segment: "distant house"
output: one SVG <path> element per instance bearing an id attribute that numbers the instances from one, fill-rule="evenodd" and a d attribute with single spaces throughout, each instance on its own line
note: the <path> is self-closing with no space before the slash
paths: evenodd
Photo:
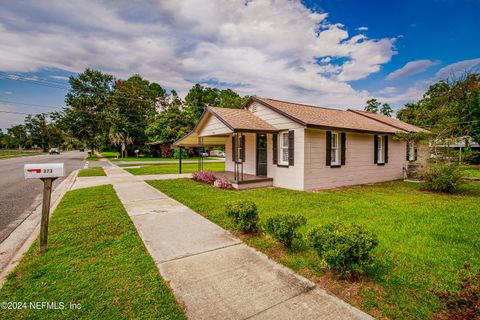
<path id="1" fill-rule="evenodd" d="M 419 132 L 423 129 L 386 116 L 354 110 L 340 110 L 313 106 L 253 96 L 248 99 L 242 109 L 215 108 L 208 107 L 192 131 L 174 144 L 178 146 L 224 146 L 226 157 L 226 172 L 222 174 L 228 177 L 236 188 L 244 188 L 264 186 L 273 186 L 299 190 L 314 190 L 385 181 L 403 178 L 403 171 L 409 161 L 415 161 L 415 146 L 392 138 L 396 132 Z"/>

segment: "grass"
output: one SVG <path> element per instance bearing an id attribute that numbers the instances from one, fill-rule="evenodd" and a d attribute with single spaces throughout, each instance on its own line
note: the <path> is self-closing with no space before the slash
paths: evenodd
<path id="1" fill-rule="evenodd" d="M 79 171 L 78 176 L 79 177 L 83 177 L 100 176 L 106 176 L 105 171 L 104 173 L 103 167 L 91 167 L 93 168 L 84 169 Z"/>
<path id="2" fill-rule="evenodd" d="M 105 151 L 100 153 L 106 158 L 111 161 L 178 161 L 178 159 L 172 158 L 147 157 L 144 155 L 139 155 L 139 157 L 134 156 L 130 156 L 126 158 L 120 158 L 116 159 L 118 153 L 114 152 L 107 152 Z M 215 160 L 220 158 L 209 157 L 205 157 L 202 159 L 207 160 Z M 196 160 L 199 158 L 197 157 L 190 157 L 192 158 L 184 159 L 185 160 Z"/>
<path id="3" fill-rule="evenodd" d="M 203 215 L 223 227 L 232 230 L 233 226 L 224 213 L 225 206 L 229 201 L 251 199 L 257 204 L 261 222 L 270 216 L 281 213 L 289 213 L 306 216 L 308 223 L 300 230 L 305 234 L 315 226 L 334 221 L 360 224 L 378 235 L 380 244 L 375 253 L 375 263 L 365 276 L 355 281 L 342 280 L 321 267 L 321 262 L 308 246 L 297 244 L 297 250 L 291 252 L 263 233 L 241 237 L 250 245 L 264 252 L 272 258 L 315 281 L 321 286 L 378 318 L 409 319 L 427 319 L 432 317 L 439 308 L 438 300 L 431 291 L 452 288 L 458 276 L 457 272 L 466 261 L 478 269 L 480 262 L 480 183 L 472 182 L 463 186 L 460 194 L 448 195 L 421 191 L 418 184 L 399 181 L 311 193 L 275 188 L 269 188 L 241 191 L 223 190 L 188 179 L 149 181 L 151 185 Z"/>
<path id="4" fill-rule="evenodd" d="M 465 165 L 461 166 L 461 168 L 462 171 L 465 176 L 468 177 L 480 178 L 480 165 Z"/>
<path id="5" fill-rule="evenodd" d="M 179 167 L 178 162 L 174 164 L 165 164 L 145 165 L 138 168 L 130 168 L 127 166 L 121 166 L 126 170 L 131 173 L 135 175 L 161 174 L 175 174 L 179 173 Z M 204 165 L 204 170 L 217 171 L 225 171 L 225 162 L 205 162 Z M 182 163 L 182 173 L 190 173 L 198 171 L 198 167 L 197 163 Z"/>
<path id="6" fill-rule="evenodd" d="M 76 318 L 95 319 L 184 319 L 184 315 L 167 286 L 160 276 L 153 260 L 148 254 L 131 221 L 111 186 L 102 186 L 71 191 L 67 193 L 53 215 L 49 230 L 49 249 L 43 254 L 38 254 L 38 240 L 33 244 L 14 271 L 10 274 L 6 283 L 0 291 L 0 301 L 34 302 L 38 301 L 65 302 L 65 310 L 34 310 L 30 309 L 14 310 L 0 310 L 0 319 L 72 319 Z M 82 305 L 78 311 L 69 309 L 70 302 Z"/>
<path id="7" fill-rule="evenodd" d="M 34 150 L 7 150 L 9 149 L 4 150 L 0 149 L 0 159 L 14 158 L 17 157 L 28 156 L 39 155 L 44 153 L 41 149 L 40 151 Z"/>
<path id="8" fill-rule="evenodd" d="M 86 160 L 89 161 L 97 161 L 99 160 L 95 153 L 93 153 L 89 156 L 87 156 Z"/>

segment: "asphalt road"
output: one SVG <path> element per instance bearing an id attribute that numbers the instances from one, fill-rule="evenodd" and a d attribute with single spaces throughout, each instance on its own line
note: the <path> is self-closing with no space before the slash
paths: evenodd
<path id="1" fill-rule="evenodd" d="M 4 159 L 0 160 L 0 243 L 22 222 L 26 215 L 26 211 L 39 204 L 38 197 L 42 192 L 43 188 L 43 183 L 37 179 L 25 180 L 23 170 L 24 164 L 29 163 L 64 163 L 65 173 L 65 177 L 69 175 L 73 170 L 83 168 L 86 153 L 75 151 L 73 152 L 65 152 L 58 155 L 41 155 L 18 158 Z M 63 177 L 54 181 L 54 188 L 63 181 Z"/>

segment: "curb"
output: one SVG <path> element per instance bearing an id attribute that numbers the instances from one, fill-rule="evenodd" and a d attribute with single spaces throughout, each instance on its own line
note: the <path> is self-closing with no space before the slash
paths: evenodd
<path id="1" fill-rule="evenodd" d="M 24 253 L 29 249 L 39 233 L 42 204 L 40 203 L 25 219 L 0 245 L 0 289 L 5 282 L 7 276 L 16 266 L 20 261 Z M 69 176 L 52 192 L 51 208 L 50 215 L 51 216 L 60 202 L 66 192 L 71 189 L 76 179 L 79 169 L 78 169 L 71 172 Z"/>

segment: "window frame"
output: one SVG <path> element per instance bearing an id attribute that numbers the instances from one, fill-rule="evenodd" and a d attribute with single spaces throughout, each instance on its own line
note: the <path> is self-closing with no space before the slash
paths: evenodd
<path id="1" fill-rule="evenodd" d="M 408 150 L 409 154 L 408 155 L 408 161 L 415 161 L 415 144 L 411 141 L 409 142 L 408 143 Z"/>
<path id="2" fill-rule="evenodd" d="M 332 166 L 336 166 L 340 165 L 340 159 L 339 152 L 340 148 L 339 143 L 339 133 L 337 132 L 333 132 L 332 130 L 331 134 L 330 149 L 331 156 L 330 154 L 330 163 Z M 335 155 L 335 162 L 333 159 L 333 155 Z"/>
<path id="3" fill-rule="evenodd" d="M 277 161 L 279 165 L 283 165 L 288 166 L 289 164 L 289 131 L 283 131 L 279 133 L 280 138 L 278 142 L 278 151 L 279 155 Z M 284 149 L 286 152 L 286 160 L 283 159 Z"/>
<path id="4" fill-rule="evenodd" d="M 241 135 L 236 137 L 236 162 L 243 162 L 244 159 L 242 159 L 243 152 L 242 147 L 242 139 L 245 139 L 243 135 Z"/>
<path id="5" fill-rule="evenodd" d="M 382 135 L 378 135 L 377 138 L 377 151 L 376 149 L 377 155 L 377 163 L 379 164 L 383 164 L 385 163 L 384 144 L 384 138 Z"/>

